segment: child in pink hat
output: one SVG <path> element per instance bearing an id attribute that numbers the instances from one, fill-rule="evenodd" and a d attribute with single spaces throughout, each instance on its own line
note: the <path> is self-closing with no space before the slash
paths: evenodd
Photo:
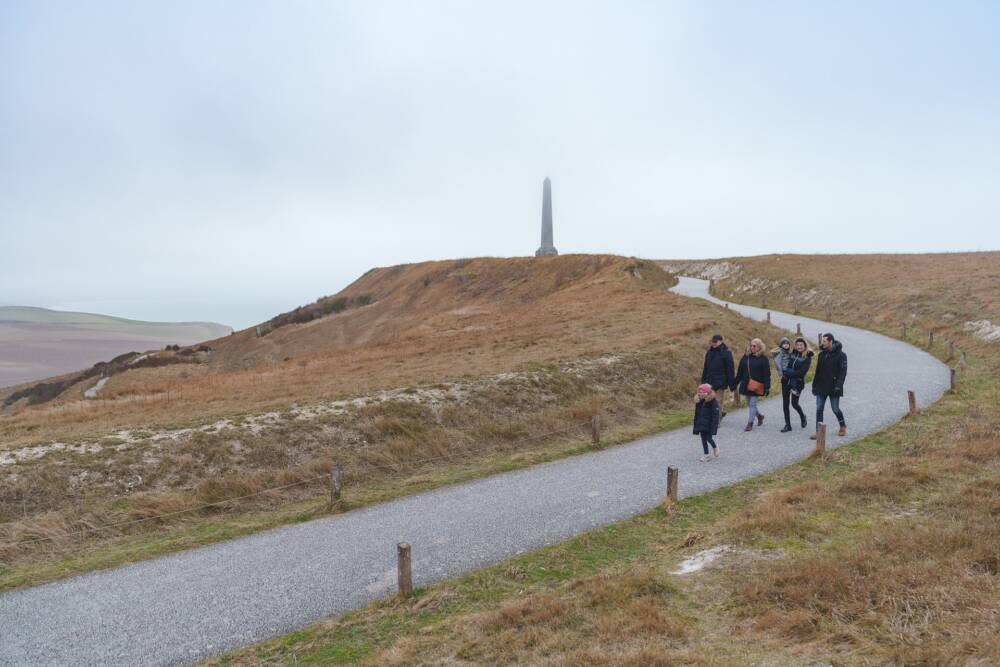
<path id="1" fill-rule="evenodd" d="M 700 384 L 697 389 L 695 400 L 695 407 L 693 433 L 700 436 L 704 454 L 699 460 L 703 462 L 719 458 L 719 449 L 713 438 L 717 433 L 720 417 L 720 407 L 714 391 L 710 384 Z M 710 444 L 712 453 L 708 453 Z"/>

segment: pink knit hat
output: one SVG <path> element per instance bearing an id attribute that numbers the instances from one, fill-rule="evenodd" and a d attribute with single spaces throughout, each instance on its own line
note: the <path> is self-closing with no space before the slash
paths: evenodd
<path id="1" fill-rule="evenodd" d="M 697 391 L 699 393 L 703 393 L 707 394 L 712 392 L 713 388 L 709 384 L 705 383 L 698 386 Z"/>

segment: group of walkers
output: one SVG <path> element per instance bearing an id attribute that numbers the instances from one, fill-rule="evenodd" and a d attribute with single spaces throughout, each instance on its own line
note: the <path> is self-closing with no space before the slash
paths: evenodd
<path id="1" fill-rule="evenodd" d="M 702 462 L 719 458 L 720 450 L 715 440 L 720 422 L 726 416 L 726 392 L 735 392 L 747 398 L 749 418 L 743 430 L 749 432 L 765 423 L 765 415 L 760 411 L 759 401 L 770 394 L 772 383 L 772 363 L 780 382 L 784 423 L 781 433 L 792 432 L 791 411 L 795 411 L 803 429 L 807 427 L 807 417 L 800 404 L 800 397 L 805 388 L 805 379 L 816 356 L 816 369 L 811 388 L 816 400 L 816 425 L 823 423 L 825 406 L 828 400 L 839 425 L 838 436 L 847 435 L 847 425 L 839 404 L 843 393 L 847 369 L 847 358 L 839 341 L 829 332 L 821 337 L 821 349 L 817 357 L 803 337 L 798 337 L 793 341 L 786 337 L 781 339 L 778 347 L 768 354 L 766 346 L 760 338 L 753 339 L 738 364 L 719 333 L 713 336 L 706 354 L 700 383 L 696 394 L 693 432 L 701 437 L 703 451 Z M 809 438 L 816 439 L 817 434 L 815 430 Z"/>

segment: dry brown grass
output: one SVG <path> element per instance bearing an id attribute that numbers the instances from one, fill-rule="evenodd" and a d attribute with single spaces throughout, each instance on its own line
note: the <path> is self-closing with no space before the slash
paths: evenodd
<path id="1" fill-rule="evenodd" d="M 662 342 L 702 336 L 720 320 L 718 312 L 664 291 L 669 279 L 654 265 L 612 256 L 563 256 L 550 258 L 479 259 L 415 264 L 372 271 L 344 290 L 343 295 L 373 294 L 376 303 L 304 324 L 286 326 L 258 339 L 250 329 L 208 343 L 216 350 L 207 364 L 131 370 L 111 378 L 103 393 L 109 400 L 82 402 L 77 391 L 69 390 L 65 401 L 32 408 L 19 407 L 0 416 L 0 442 L 7 447 L 48 440 L 85 437 L 138 425 L 151 427 L 203 421 L 240 412 L 262 410 L 343 395 L 363 394 L 378 389 L 515 370 L 531 364 L 638 349 Z"/>
<path id="2" fill-rule="evenodd" d="M 146 440 L 116 444 L 116 438 L 89 441 L 106 445 L 98 452 L 56 452 L 0 470 L 0 567 L 31 563 L 41 555 L 88 549 L 121 536 L 151 536 L 223 515 L 264 510 L 324 495 L 323 477 L 334 463 L 344 466 L 345 482 L 353 489 L 419 477 L 426 472 L 495 455 L 536 451 L 550 442 L 584 435 L 584 423 L 598 413 L 606 430 L 638 428 L 666 410 L 685 406 L 699 371 L 707 335 L 721 329 L 732 339 L 747 338 L 764 326 L 664 291 L 670 280 L 657 268 L 621 258 L 568 256 L 557 261 L 485 260 L 434 263 L 374 271 L 352 288 L 377 294 L 376 304 L 305 324 L 285 326 L 258 340 L 242 332 L 214 343 L 219 357 L 208 364 L 130 370 L 114 377 L 105 390 L 113 399 L 22 408 L 0 418 L 3 446 L 12 447 L 46 437 L 75 437 L 113 427 L 144 427 Z M 195 432 L 175 440 L 150 441 L 158 419 L 177 419 L 190 408 L 192 419 L 221 411 L 245 413 L 275 402 L 272 392 L 292 391 L 295 401 L 335 397 L 364 374 L 377 376 L 369 385 L 385 386 L 409 377 L 421 384 L 405 390 L 419 396 L 422 387 L 460 386 L 462 399 L 430 404 L 400 399 L 381 400 L 339 413 L 298 420 L 284 410 L 275 424 L 258 433 L 242 428 Z M 315 344 L 314 356 L 271 366 L 265 348 L 285 354 Z M 416 327 L 404 337 L 383 338 L 388 324 Z M 509 373 L 496 381 L 471 374 L 484 370 Z M 225 370 L 241 363 L 264 364 L 245 371 Z"/>
<path id="3" fill-rule="evenodd" d="M 957 341 L 969 355 L 971 366 L 959 376 L 958 392 L 947 394 L 936 406 L 875 436 L 835 451 L 826 458 L 776 473 L 774 482 L 752 480 L 712 494 L 709 499 L 684 499 L 672 513 L 641 517 L 572 541 L 545 551 L 459 583 L 447 582 L 428 591 L 430 597 L 449 591 L 448 602 L 427 607 L 440 615 L 433 621 L 393 632 L 375 631 L 389 610 L 365 610 L 344 623 L 334 620 L 322 627 L 237 653 L 235 665 L 250 656 L 316 658 L 348 644 L 364 648 L 365 664 L 714 665 L 1000 665 L 1000 464 L 1000 422 L 995 407 L 1000 398 L 1000 359 L 995 345 L 978 340 L 962 329 L 963 318 L 996 317 L 996 274 L 995 255 L 898 257 L 885 266 L 871 265 L 872 257 L 832 258 L 832 269 L 818 260 L 814 272 L 780 259 L 790 275 L 819 276 L 840 295 L 858 305 L 847 321 L 893 332 L 901 314 L 918 313 L 915 319 Z M 679 556 L 718 542 L 739 546 L 724 567 L 677 579 L 665 573 Z M 780 308 L 779 296 L 793 294 L 790 303 L 812 288 L 796 279 L 779 285 L 765 298 Z M 713 502 L 724 505 L 712 521 L 687 524 L 670 539 L 671 523 L 689 521 L 691 512 L 706 516 Z M 546 585 L 529 583 L 552 568 L 554 559 L 564 576 Z M 602 558 L 609 560 L 594 573 L 576 574 Z M 526 595 L 505 581 L 512 577 L 533 592 Z M 902 286 L 897 279 L 915 274 L 921 277 Z M 977 305 L 974 311 L 959 310 L 963 300 Z M 404 608 L 394 618 L 413 618 Z M 772 269 L 776 258 L 759 258 Z M 600 551 L 612 547 L 618 559 Z"/>

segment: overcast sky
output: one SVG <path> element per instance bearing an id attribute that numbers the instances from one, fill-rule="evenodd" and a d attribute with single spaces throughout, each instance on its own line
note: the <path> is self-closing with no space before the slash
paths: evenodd
<path id="1" fill-rule="evenodd" d="M 542 179 L 553 181 L 555 244 L 561 252 L 605 252 L 656 258 L 710 257 L 777 252 L 939 251 L 1000 249 L 1000 3 L 846 2 L 492 2 L 44 2 L 6 0 L 0 4 L 0 303 L 85 309 L 144 320 L 216 320 L 239 328 L 338 290 L 372 266 L 456 257 L 528 255 L 538 247 Z"/>

